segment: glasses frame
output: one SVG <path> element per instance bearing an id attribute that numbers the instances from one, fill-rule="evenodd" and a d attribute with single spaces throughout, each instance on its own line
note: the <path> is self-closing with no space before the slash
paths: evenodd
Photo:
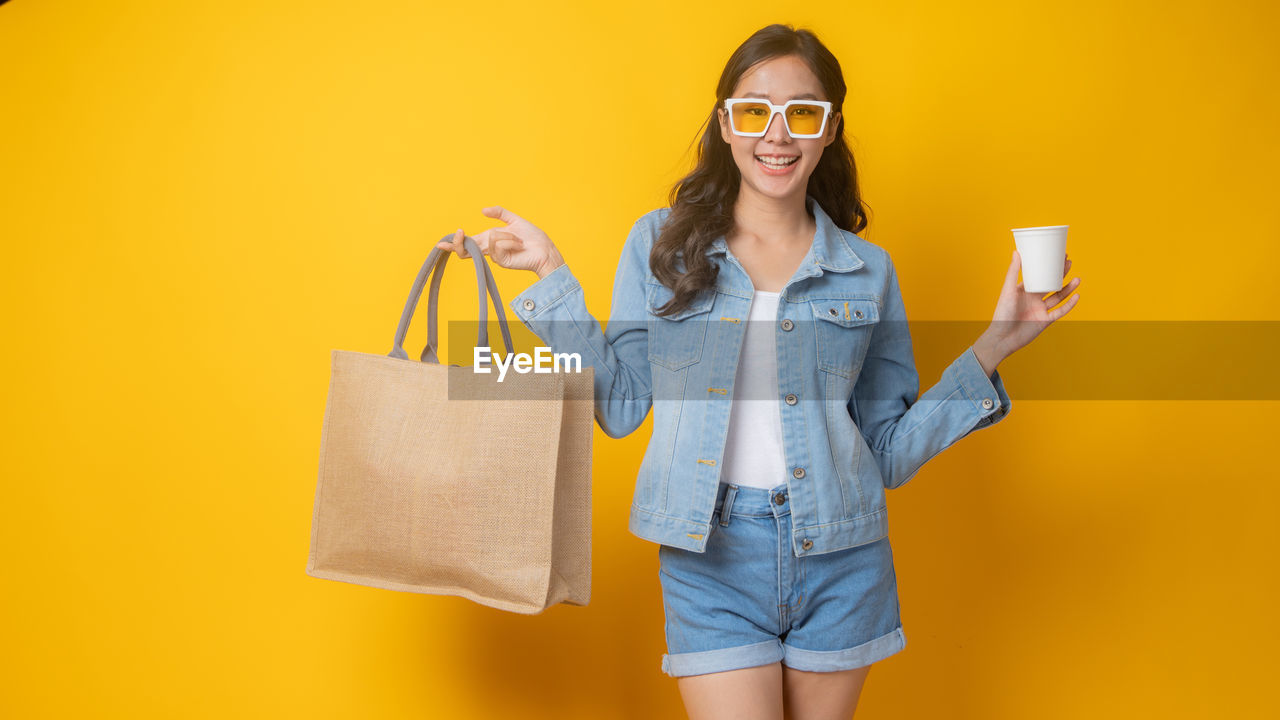
<path id="1" fill-rule="evenodd" d="M 739 136 L 748 137 L 762 137 L 767 134 L 777 113 L 782 113 L 784 127 L 790 137 L 794 139 L 807 139 L 818 138 L 824 135 L 828 118 L 832 116 L 832 103 L 828 101 L 801 99 L 790 100 L 781 105 L 777 105 L 764 98 L 727 98 L 724 103 L 724 108 L 728 115 L 728 122 L 731 132 Z M 786 121 L 786 112 L 792 105 L 809 105 L 815 105 L 823 107 L 824 111 L 819 130 L 812 134 L 794 134 Z M 733 106 L 742 103 L 750 103 L 768 105 L 771 111 L 764 130 L 758 132 L 739 131 L 734 123 Z"/>

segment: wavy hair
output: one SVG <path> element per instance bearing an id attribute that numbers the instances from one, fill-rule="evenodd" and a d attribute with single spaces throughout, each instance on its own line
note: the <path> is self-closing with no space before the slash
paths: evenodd
<path id="1" fill-rule="evenodd" d="M 801 58 L 816 75 L 832 105 L 832 113 L 841 111 L 848 90 L 838 61 L 810 30 L 774 23 L 755 32 L 734 51 L 723 70 L 716 89 L 716 97 L 700 137 L 695 168 L 673 186 L 669 195 L 670 213 L 651 251 L 649 265 L 655 277 L 673 291 L 673 298 L 655 312 L 662 317 L 685 309 L 701 291 L 714 287 L 719 269 L 704 253 L 716 236 L 728 237 L 734 228 L 734 210 L 742 176 L 733 158 L 731 149 L 721 136 L 717 113 L 747 71 L 763 60 L 792 55 Z M 807 189 L 838 227 L 857 234 L 867 226 L 868 209 L 860 195 L 854 158 L 844 138 L 843 112 L 836 124 L 836 138 L 825 150 L 809 179 Z M 676 267 L 681 257 L 685 260 L 683 273 Z"/>

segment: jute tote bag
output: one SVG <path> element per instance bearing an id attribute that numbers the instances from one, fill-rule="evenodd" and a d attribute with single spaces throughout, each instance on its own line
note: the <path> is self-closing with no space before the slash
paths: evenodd
<path id="1" fill-rule="evenodd" d="M 420 269 L 402 314 L 389 355 L 334 350 L 323 430 L 307 573 L 311 576 L 393 590 L 458 596 L 501 610 L 536 615 L 557 602 L 585 606 L 590 596 L 591 528 L 591 448 L 593 425 L 593 368 L 583 367 L 580 372 L 517 373 L 512 365 L 500 383 L 498 372 L 477 373 L 472 366 L 442 365 L 437 357 L 436 313 L 440 281 L 450 253 L 435 248 Z M 487 261 L 469 236 L 463 242 L 475 264 L 479 303 L 478 346 L 488 346 L 486 286 L 492 298 L 508 354 L 513 350 L 504 308 Z M 402 347 L 429 272 L 428 341 L 418 361 L 410 360 Z"/>

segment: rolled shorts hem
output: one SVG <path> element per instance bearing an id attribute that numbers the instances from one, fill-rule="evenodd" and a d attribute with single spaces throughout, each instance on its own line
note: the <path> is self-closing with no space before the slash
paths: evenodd
<path id="1" fill-rule="evenodd" d="M 852 648 L 834 651 L 817 651 L 795 648 L 776 639 L 745 646 L 690 653 L 664 654 L 662 658 L 662 671 L 673 678 L 734 670 L 781 662 L 788 667 L 798 670 L 814 672 L 832 672 L 853 669 L 866 666 L 902 651 L 907 643 L 901 626 L 890 633 Z"/>
<path id="2" fill-rule="evenodd" d="M 706 651 L 672 654 L 663 654 L 662 667 L 663 672 L 672 677 L 679 677 L 740 669 L 779 662 L 784 658 L 784 649 L 781 640 L 775 639 L 749 645 Z"/>
<path id="3" fill-rule="evenodd" d="M 890 633 L 855 647 L 836 651 L 818 651 L 799 649 L 783 643 L 784 655 L 783 664 L 797 670 L 816 672 L 832 672 L 863 667 L 888 657 L 899 652 L 905 648 L 906 640 L 901 626 Z"/>

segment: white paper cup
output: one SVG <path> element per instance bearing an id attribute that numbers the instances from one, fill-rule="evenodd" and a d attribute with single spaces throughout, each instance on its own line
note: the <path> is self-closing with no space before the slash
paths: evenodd
<path id="1" fill-rule="evenodd" d="M 1055 225 L 1012 229 L 1017 250 L 1021 258 L 1021 268 L 1024 291 L 1040 293 L 1055 292 L 1063 288 L 1064 270 L 1068 225 Z"/>

